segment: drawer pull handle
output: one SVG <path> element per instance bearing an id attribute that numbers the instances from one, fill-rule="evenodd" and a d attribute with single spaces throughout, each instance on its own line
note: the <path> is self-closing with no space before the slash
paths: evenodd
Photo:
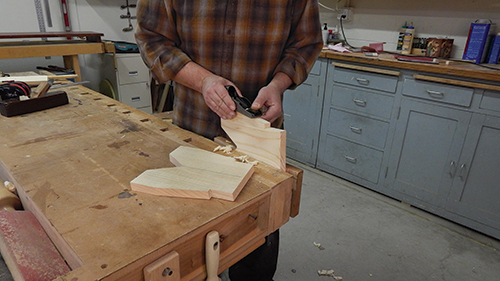
<path id="1" fill-rule="evenodd" d="M 357 127 L 351 126 L 350 125 L 350 130 L 355 133 L 360 134 L 362 133 L 362 129 Z"/>
<path id="2" fill-rule="evenodd" d="M 460 167 L 460 171 L 459 176 L 462 181 L 465 181 L 466 177 L 466 164 L 462 164 Z"/>
<path id="3" fill-rule="evenodd" d="M 365 107 L 367 103 L 366 101 L 357 99 L 353 99 L 354 103 L 359 106 L 361 107 Z"/>
<path id="4" fill-rule="evenodd" d="M 132 97 L 131 100 L 132 102 L 136 102 L 141 100 L 141 97 L 139 96 L 135 97 Z"/>
<path id="5" fill-rule="evenodd" d="M 369 80 L 368 79 L 360 78 L 355 78 L 358 83 L 360 84 L 367 85 L 369 84 Z"/>
<path id="6" fill-rule="evenodd" d="M 347 161 L 355 164 L 357 161 L 357 159 L 356 158 L 345 155 L 346 156 L 344 156 Z"/>
<path id="7" fill-rule="evenodd" d="M 257 220 L 258 217 L 251 214 L 248 215 L 248 216 L 253 219 L 256 220 Z"/>
<path id="8" fill-rule="evenodd" d="M 436 98 L 440 98 L 440 99 L 444 98 L 444 93 L 436 91 L 428 90 L 425 91 L 431 96 Z"/>
<path id="9" fill-rule="evenodd" d="M 451 161 L 450 166 L 449 173 L 451 178 L 453 178 L 455 175 L 456 169 L 456 165 L 455 161 Z"/>
<path id="10" fill-rule="evenodd" d="M 138 71 L 129 71 L 129 76 L 137 76 L 138 75 Z"/>

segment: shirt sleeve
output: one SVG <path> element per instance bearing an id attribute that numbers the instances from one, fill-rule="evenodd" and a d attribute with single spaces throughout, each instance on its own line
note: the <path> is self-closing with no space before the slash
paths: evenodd
<path id="1" fill-rule="evenodd" d="M 138 0 L 137 7 L 137 26 L 135 38 L 142 57 L 145 63 L 149 68 L 154 76 L 160 83 L 164 83 L 172 79 L 191 60 L 188 55 L 177 47 L 181 43 L 176 31 L 175 18 L 175 11 L 167 3 L 171 4 L 171 0 Z"/>
<path id="2" fill-rule="evenodd" d="M 294 2 L 293 14 L 292 31 L 287 42 L 287 46 L 283 52 L 281 60 L 273 73 L 282 72 L 286 74 L 292 79 L 293 83 L 289 89 L 293 89 L 305 81 L 317 58 L 323 46 L 318 4 L 317 0 L 298 0 Z"/>

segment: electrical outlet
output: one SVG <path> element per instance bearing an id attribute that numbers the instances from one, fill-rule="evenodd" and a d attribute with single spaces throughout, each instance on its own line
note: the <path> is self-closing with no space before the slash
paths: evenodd
<path id="1" fill-rule="evenodd" d="M 352 9 L 351 7 L 344 7 L 346 8 L 342 8 L 342 11 L 338 13 L 337 19 L 342 19 L 344 21 L 351 21 L 352 19 L 353 14 Z"/>

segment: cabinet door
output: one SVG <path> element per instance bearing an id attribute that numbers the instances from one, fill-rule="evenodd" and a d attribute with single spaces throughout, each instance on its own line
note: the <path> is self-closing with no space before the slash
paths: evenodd
<path id="1" fill-rule="evenodd" d="M 318 60 L 307 80 L 293 91 L 286 91 L 284 95 L 283 105 L 284 115 L 284 127 L 286 131 L 287 145 L 287 156 L 293 159 L 315 167 L 316 163 L 318 142 L 323 102 L 326 70 L 326 61 Z"/>
<path id="2" fill-rule="evenodd" d="M 431 206 L 444 207 L 451 185 L 471 117 L 471 113 L 464 111 L 403 99 L 401 106 L 401 111 L 398 119 L 389 166 L 387 184 L 407 202 L 420 207 L 433 209 Z"/>
<path id="3" fill-rule="evenodd" d="M 472 120 L 464 147 L 462 156 L 458 162 L 456 175 L 450 195 L 447 208 L 448 210 L 477 222 L 482 225 L 472 227 L 484 231 L 484 227 L 492 228 L 496 229 L 496 237 L 500 235 L 500 117 L 487 116 L 479 114 L 475 114 Z"/>

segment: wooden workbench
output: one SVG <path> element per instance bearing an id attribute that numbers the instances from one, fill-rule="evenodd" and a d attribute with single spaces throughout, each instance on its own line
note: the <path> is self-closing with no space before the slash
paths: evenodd
<path id="1" fill-rule="evenodd" d="M 93 32 L 52 32 L 38 33 L 0 33 L 0 40 L 28 39 L 24 41 L 0 41 L 0 59 L 11 59 L 36 57 L 59 56 L 63 57 L 65 67 L 74 70 L 77 76 L 75 79 L 77 82 L 82 81 L 78 55 L 89 54 L 95 54 L 109 52 L 114 52 L 114 44 L 110 42 L 102 42 L 100 37 L 104 34 Z M 68 40 L 64 39 L 62 40 L 59 38 L 71 38 Z M 38 40 L 33 40 L 34 37 Z"/>
<path id="2" fill-rule="evenodd" d="M 56 280 L 144 280 L 143 268 L 167 254 L 178 253 L 181 280 L 201 280 L 205 278 L 204 252 L 205 235 L 212 230 L 217 230 L 221 237 L 221 256 L 219 272 L 227 268 L 263 243 L 265 237 L 287 222 L 291 213 L 296 215 L 299 199 L 292 190 L 300 190 L 301 171 L 295 168 L 294 176 L 261 163 L 255 167 L 255 173 L 234 202 L 216 199 L 202 200 L 160 197 L 131 191 L 129 182 L 145 170 L 173 166 L 168 159 L 168 154 L 180 145 L 193 146 L 209 150 L 217 146 L 214 142 L 179 128 L 156 117 L 135 109 L 81 86 L 63 88 L 69 95 L 69 104 L 44 111 L 8 118 L 0 115 L 0 177 L 15 184 L 25 208 L 33 212 L 70 266 L 72 271 Z"/>

